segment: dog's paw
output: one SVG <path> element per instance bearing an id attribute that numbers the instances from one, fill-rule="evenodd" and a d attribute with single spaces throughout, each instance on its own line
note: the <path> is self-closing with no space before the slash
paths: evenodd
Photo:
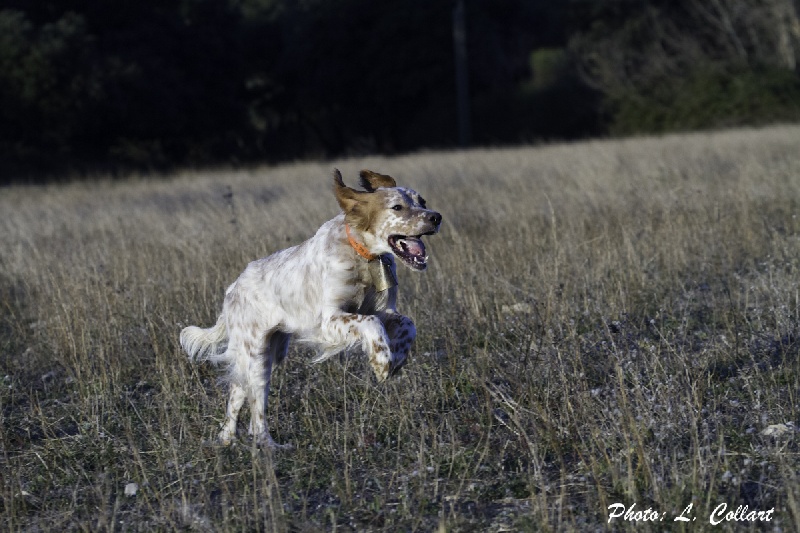
<path id="1" fill-rule="evenodd" d="M 370 364 L 374 372 L 376 377 L 379 382 L 383 382 L 391 375 L 392 365 L 391 361 L 378 361 L 374 358 L 370 358 Z"/>
<path id="2" fill-rule="evenodd" d="M 408 361 L 407 354 L 396 354 L 395 356 L 397 358 L 391 362 L 389 372 L 389 377 L 395 377 L 401 374 L 402 369 Z"/>
<path id="3" fill-rule="evenodd" d="M 382 383 L 386 381 L 392 374 L 391 370 L 389 365 L 387 365 L 386 368 L 379 373 L 376 373 L 376 376 L 379 382 Z"/>
<path id="4" fill-rule="evenodd" d="M 235 431 L 231 432 L 224 430 L 219 433 L 219 434 L 216 440 L 215 444 L 219 446 L 227 447 L 232 445 L 235 441 L 236 437 Z"/>
<path id="5" fill-rule="evenodd" d="M 400 376 L 402 373 L 402 369 L 404 365 L 400 365 L 398 366 L 393 366 L 391 370 L 390 371 L 389 376 L 390 378 L 394 378 Z"/>

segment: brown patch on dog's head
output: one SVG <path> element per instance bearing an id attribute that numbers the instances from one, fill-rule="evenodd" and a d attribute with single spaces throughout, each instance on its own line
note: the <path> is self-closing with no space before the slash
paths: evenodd
<path id="1" fill-rule="evenodd" d="M 397 186 L 395 180 L 388 176 L 365 170 L 360 173 L 361 183 L 366 191 L 358 191 L 346 186 L 339 171 L 334 169 L 334 191 L 338 202 L 344 213 L 346 222 L 349 227 L 359 232 L 358 239 L 372 255 L 391 253 L 411 269 L 419 271 L 426 269 L 428 256 L 421 237 L 438 233 L 442 220 L 441 214 L 427 208 L 425 202 L 415 190 Z"/>
<path id="2" fill-rule="evenodd" d="M 345 185 L 339 169 L 334 169 L 334 191 L 337 201 L 344 212 L 347 223 L 361 231 L 368 231 L 376 214 L 384 208 L 382 199 L 371 191 L 364 192 L 355 190 Z M 379 178 L 374 180 L 376 184 L 381 180 L 387 184 L 386 178 L 394 183 L 392 177 L 371 173 Z M 362 171 L 362 180 L 368 180 L 364 178 Z"/>
<path id="3" fill-rule="evenodd" d="M 368 192 L 373 192 L 377 189 L 383 187 L 385 188 L 396 187 L 396 181 L 390 176 L 374 172 L 370 170 L 364 169 L 359 173 L 361 186 Z"/>

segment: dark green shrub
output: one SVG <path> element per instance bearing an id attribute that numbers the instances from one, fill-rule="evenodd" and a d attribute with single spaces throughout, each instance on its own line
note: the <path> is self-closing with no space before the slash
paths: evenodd
<path id="1" fill-rule="evenodd" d="M 792 71 L 775 67 L 747 67 L 725 68 L 714 66 L 699 67 L 682 79 L 661 79 L 652 81 L 648 89 L 638 94 L 626 94 L 609 101 L 613 117 L 611 128 L 612 133 L 623 134 L 700 129 L 744 125 L 756 125 L 774 122 L 787 122 L 800 119 L 800 77 Z"/>

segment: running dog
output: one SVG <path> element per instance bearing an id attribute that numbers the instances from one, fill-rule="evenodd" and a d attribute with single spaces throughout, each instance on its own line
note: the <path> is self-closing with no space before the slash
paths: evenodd
<path id="1" fill-rule="evenodd" d="M 395 258 L 413 271 L 426 270 L 428 258 L 422 236 L 438 233 L 442 220 L 441 214 L 427 208 L 425 200 L 414 190 L 398 186 L 392 177 L 365 170 L 360 173 L 361 191 L 345 186 L 340 171 L 334 170 L 334 194 L 343 212 L 321 226 L 314 236 L 302 243 L 250 263 L 239 277 L 226 291 L 222 312 L 214 326 L 205 330 L 192 325 L 182 330 L 179 341 L 191 360 L 206 360 L 227 365 L 230 390 L 225 420 L 218 438 L 226 446 L 235 438 L 238 414 L 246 399 L 251 413 L 249 432 L 258 442 L 274 448 L 287 447 L 276 444 L 270 436 L 265 417 L 272 368 L 286 357 L 290 339 L 315 346 L 319 352 L 313 362 L 320 362 L 350 347 L 361 346 L 378 380 L 383 381 L 404 365 L 416 334 L 414 322 L 396 311 L 397 286 Z"/>

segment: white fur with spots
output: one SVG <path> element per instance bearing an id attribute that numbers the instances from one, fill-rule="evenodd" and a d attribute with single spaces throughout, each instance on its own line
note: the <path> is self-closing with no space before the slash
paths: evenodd
<path id="1" fill-rule="evenodd" d="M 438 232 L 441 216 L 427 207 L 416 191 L 406 188 L 371 185 L 394 184 L 394 179 L 366 171 L 362 172 L 362 184 L 367 191 L 357 191 L 344 187 L 337 170 L 335 174 L 336 194 L 344 212 L 322 225 L 314 236 L 301 244 L 252 262 L 226 291 L 222 312 L 215 326 L 205 329 L 194 326 L 186 327 L 180 334 L 180 343 L 191 359 L 207 360 L 226 365 L 230 391 L 226 414 L 219 437 L 220 442 L 227 445 L 235 438 L 238 415 L 245 401 L 249 402 L 251 417 L 249 433 L 260 442 L 276 448 L 266 424 L 266 409 L 272 367 L 285 358 L 290 340 L 316 346 L 318 353 L 313 362 L 319 362 L 348 348 L 358 346 L 363 349 L 377 378 L 382 381 L 405 364 L 416 335 L 415 323 L 396 311 L 396 286 L 381 292 L 375 290 L 366 259 L 358 255 L 348 241 L 344 223 L 351 224 L 354 236 L 375 255 L 385 254 L 393 272 L 397 270 L 392 254 L 406 252 L 405 263 L 417 271 L 424 263 L 417 237 Z M 398 235 L 412 239 L 404 244 Z"/>

